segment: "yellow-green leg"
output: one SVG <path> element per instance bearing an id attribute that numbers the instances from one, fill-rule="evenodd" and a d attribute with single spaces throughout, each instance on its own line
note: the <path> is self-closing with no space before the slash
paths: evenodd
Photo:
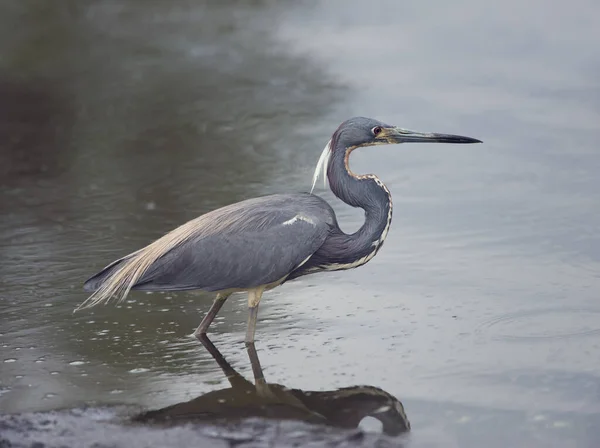
<path id="1" fill-rule="evenodd" d="M 246 344 L 254 343 L 255 330 L 258 312 L 258 308 L 262 295 L 264 291 L 264 287 L 259 287 L 249 291 L 248 300 L 248 312 L 249 310 L 247 329 L 245 340 Z"/>

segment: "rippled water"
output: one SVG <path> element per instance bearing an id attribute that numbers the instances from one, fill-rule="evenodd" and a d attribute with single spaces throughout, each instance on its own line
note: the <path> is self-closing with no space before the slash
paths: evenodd
<path id="1" fill-rule="evenodd" d="M 188 2 L 184 0 L 139 6 L 132 2 L 6 3 L 0 13 L 0 279 L 0 410 L 11 413 L 91 405 L 124 405 L 157 409 L 224 388 L 227 380 L 209 352 L 189 336 L 212 301 L 204 294 L 133 294 L 122 305 L 71 314 L 84 297 L 82 280 L 112 260 L 141 247 L 177 225 L 216 207 L 259 194 L 307 190 L 317 157 L 334 128 L 349 115 L 372 116 L 410 129 L 466 134 L 485 141 L 478 146 L 414 145 L 370 148 L 353 153 L 353 171 L 378 173 L 394 196 L 394 222 L 383 250 L 367 265 L 357 270 L 306 277 L 267 294 L 261 304 L 256 345 L 267 381 L 303 391 L 329 391 L 367 384 L 401 400 L 412 427 L 408 446 L 597 446 L 600 442 L 600 299 L 600 149 L 600 106 L 598 5 L 585 0 L 550 7 L 543 1 L 490 3 L 470 1 L 403 4 L 393 1 L 305 1 L 283 6 L 272 2 Z M 213 327 L 212 339 L 225 358 L 247 378 L 252 376 L 244 345 L 245 297 L 228 300 Z M 334 205 L 344 230 L 359 227 L 363 213 L 343 205 L 321 187 L 318 191 Z"/>

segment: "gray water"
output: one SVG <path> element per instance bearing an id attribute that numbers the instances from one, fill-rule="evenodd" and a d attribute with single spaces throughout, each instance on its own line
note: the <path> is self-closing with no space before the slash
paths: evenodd
<path id="1" fill-rule="evenodd" d="M 319 1 L 279 2 L 158 1 L 143 4 L 123 1 L 4 2 L 0 13 L 0 411 L 12 413 L 113 405 L 154 410 L 224 388 L 228 381 L 207 350 L 190 336 L 212 299 L 202 293 L 132 294 L 124 304 L 71 314 L 86 297 L 81 282 L 109 262 L 143 246 L 179 224 L 219 206 L 261 194 L 309 190 L 314 165 L 329 136 L 341 121 L 353 115 L 369 116 L 410 129 L 467 135 L 484 140 L 484 145 L 407 145 L 367 148 L 353 153 L 352 171 L 377 173 L 394 196 L 394 221 L 384 247 L 370 263 L 353 271 L 316 275 L 288 283 L 262 298 L 256 347 L 267 381 L 300 390 L 327 391 L 361 385 L 379 388 L 401 401 L 413 430 L 401 441 L 411 447 L 594 447 L 600 445 L 600 57 L 600 6 L 590 0 L 553 4 L 541 1 L 476 2 Z M 229 299 L 212 328 L 211 339 L 238 372 L 253 377 L 242 341 L 245 328 L 245 296 Z M 344 230 L 359 228 L 363 213 L 339 202 L 321 183 L 316 192 L 333 204 Z M 380 432 L 377 422 L 367 419 L 360 425 L 368 434 Z"/>

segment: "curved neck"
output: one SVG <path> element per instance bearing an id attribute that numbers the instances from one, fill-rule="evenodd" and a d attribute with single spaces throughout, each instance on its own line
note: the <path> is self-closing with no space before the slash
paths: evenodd
<path id="1" fill-rule="evenodd" d="M 327 175 L 331 189 L 336 196 L 348 205 L 365 209 L 365 221 L 358 231 L 352 234 L 345 234 L 336 224 L 332 229 L 321 247 L 298 269 L 286 279 L 290 280 L 316 271 L 341 270 L 350 269 L 363 265 L 372 259 L 381 247 L 387 235 L 392 219 L 392 206 L 391 195 L 383 183 L 375 175 L 368 175 L 358 176 L 351 172 L 348 165 L 349 156 L 354 148 L 339 142 L 337 132 L 330 143 L 330 158 L 327 170 Z"/>
<path id="2" fill-rule="evenodd" d="M 358 231 L 351 235 L 342 234 L 348 239 L 342 245 L 348 250 L 340 254 L 340 258 L 346 257 L 346 261 L 351 257 L 356 257 L 357 260 L 368 255 L 374 256 L 386 237 L 391 223 L 392 215 L 392 202 L 390 193 L 383 183 L 374 175 L 355 175 L 349 168 L 349 157 L 354 147 L 347 147 L 341 142 L 334 138 L 331 142 L 332 150 L 331 158 L 328 165 L 327 175 L 331 189 L 336 196 L 350 206 L 363 208 L 365 212 L 365 222 Z"/>

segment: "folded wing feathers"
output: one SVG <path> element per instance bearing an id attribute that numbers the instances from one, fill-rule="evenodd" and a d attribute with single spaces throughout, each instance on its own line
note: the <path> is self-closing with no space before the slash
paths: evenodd
<path id="1" fill-rule="evenodd" d="M 206 236 L 231 229 L 236 232 L 241 232 L 248 229 L 258 230 L 267 226 L 277 218 L 278 212 L 282 204 L 270 203 L 266 205 L 260 197 L 221 208 L 201 216 L 182 225 L 154 242 L 123 259 L 118 268 L 105 279 L 101 283 L 97 290 L 74 311 L 108 303 L 114 298 L 119 302 L 125 299 L 130 291 L 154 263 L 161 257 L 179 245 L 198 237 Z M 261 208 L 261 201 L 266 207 Z"/>

